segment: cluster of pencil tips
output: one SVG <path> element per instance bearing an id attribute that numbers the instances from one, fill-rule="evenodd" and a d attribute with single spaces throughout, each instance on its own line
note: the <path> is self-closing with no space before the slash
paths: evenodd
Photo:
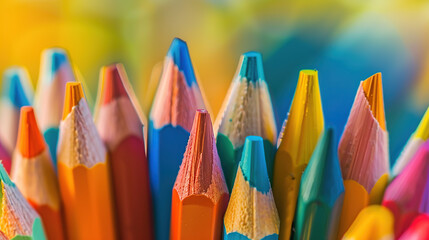
<path id="1" fill-rule="evenodd" d="M 94 117 L 89 109 L 81 83 L 76 79 L 66 53 L 60 49 L 47 49 L 42 55 L 40 76 L 34 101 L 28 75 L 23 68 L 11 68 L 4 73 L 0 113 L 0 158 L 2 162 L 0 169 L 1 190 L 0 197 L 0 239 L 98 240 L 121 239 L 191 240 L 220 239 L 234 240 L 257 239 L 271 240 L 308 239 L 402 239 L 429 239 L 429 110 L 406 145 L 393 170 L 389 170 L 388 139 L 385 118 L 381 74 L 377 73 L 360 83 L 348 120 L 338 145 L 332 128 L 325 128 L 317 71 L 301 70 L 290 110 L 278 137 L 270 96 L 264 75 L 261 54 L 249 51 L 241 56 L 237 71 L 220 112 L 213 125 L 195 76 L 186 42 L 174 38 L 165 60 L 163 70 L 147 123 L 121 63 L 102 67 Z"/>

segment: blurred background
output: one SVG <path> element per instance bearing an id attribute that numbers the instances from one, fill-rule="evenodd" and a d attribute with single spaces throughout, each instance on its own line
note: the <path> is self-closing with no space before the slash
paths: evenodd
<path id="1" fill-rule="evenodd" d="M 279 129 L 288 112 L 300 69 L 306 68 L 318 70 L 325 117 L 327 125 L 335 126 L 339 137 L 349 114 L 359 82 L 379 71 L 383 77 L 387 125 L 390 136 L 391 163 L 393 163 L 409 136 L 413 132 L 429 103 L 429 1 L 403 0 L 327 0 L 321 1 L 275 0 L 151 0 L 1 0 L 0 8 L 0 72 L 13 65 L 22 65 L 28 68 L 34 87 L 38 77 L 41 50 L 54 46 L 67 48 L 73 64 L 87 85 L 86 92 L 95 97 L 100 66 L 115 62 L 123 62 L 144 110 L 148 114 L 164 57 L 173 38 L 179 37 L 187 41 L 194 66 L 213 113 L 217 113 L 233 77 L 240 54 L 251 50 L 260 51 L 263 55 L 265 72 L 275 110 Z"/>

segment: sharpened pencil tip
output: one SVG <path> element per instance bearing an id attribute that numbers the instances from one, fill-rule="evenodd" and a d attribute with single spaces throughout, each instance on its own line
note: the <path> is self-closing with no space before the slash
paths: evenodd
<path id="1" fill-rule="evenodd" d="M 102 79 L 104 87 L 102 87 L 102 93 L 103 104 L 107 104 L 113 100 L 123 96 L 127 96 L 127 93 L 124 84 L 123 85 L 122 74 L 124 69 L 122 64 L 111 64 L 111 65 L 103 67 L 102 71 L 103 73 L 102 75 L 103 79 Z"/>
<path id="2" fill-rule="evenodd" d="M 248 136 L 245 141 L 242 156 L 240 163 L 240 167 L 242 171 L 244 178 L 248 181 L 251 186 L 256 188 L 260 192 L 266 193 L 270 190 L 270 186 L 266 164 L 264 149 L 263 140 L 260 136 Z"/>
<path id="3" fill-rule="evenodd" d="M 23 157 L 30 158 L 35 156 L 41 153 L 45 148 L 45 143 L 37 124 L 33 108 L 29 106 L 26 106 L 21 108 L 19 128 L 17 143 L 17 147 L 19 151 Z"/>
<path id="4" fill-rule="evenodd" d="M 262 61 L 262 55 L 258 52 L 251 51 L 251 52 L 244 53 L 241 57 L 240 65 L 239 76 L 241 78 L 245 78 L 250 82 L 255 82 L 259 80 L 259 79 L 264 80 L 265 80 Z"/>
<path id="5" fill-rule="evenodd" d="M 77 105 L 82 98 L 84 98 L 84 95 L 81 83 L 75 82 L 68 82 L 66 85 L 66 90 L 64 103 L 63 118 L 64 120 L 72 110 L 73 107 Z"/>
<path id="6" fill-rule="evenodd" d="M 196 80 L 192 64 L 190 57 L 189 50 L 186 42 L 183 40 L 179 38 L 175 38 L 172 42 L 168 51 L 167 56 L 171 58 L 178 69 L 182 72 L 185 77 L 188 86 L 191 86 Z"/>
<path id="7" fill-rule="evenodd" d="M 383 130 L 386 130 L 385 114 L 384 109 L 384 105 L 382 85 L 382 78 L 381 73 L 376 73 L 362 82 L 362 86 L 366 97 L 369 103 L 372 112 L 374 116 L 377 120 Z"/>

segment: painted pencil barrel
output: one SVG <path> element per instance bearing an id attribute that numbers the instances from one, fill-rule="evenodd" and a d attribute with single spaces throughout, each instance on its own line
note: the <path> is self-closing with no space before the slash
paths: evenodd
<path id="1" fill-rule="evenodd" d="M 67 166 L 60 161 L 58 164 L 58 171 L 61 193 L 64 205 L 64 210 L 68 236 L 68 240 L 111 240 L 116 238 L 112 197 L 110 186 L 111 183 L 107 163 L 99 163 L 90 168 L 81 165 L 71 168 Z"/>
<path id="2" fill-rule="evenodd" d="M 172 191 L 177 174 L 179 170 L 182 158 L 186 148 L 186 144 L 189 137 L 189 132 L 179 126 L 166 125 L 160 129 L 155 129 L 150 121 L 148 136 L 149 143 L 148 146 L 148 155 L 150 176 L 151 192 L 152 197 L 155 231 L 156 240 L 165 240 L 169 239 L 170 220 L 171 208 Z"/>

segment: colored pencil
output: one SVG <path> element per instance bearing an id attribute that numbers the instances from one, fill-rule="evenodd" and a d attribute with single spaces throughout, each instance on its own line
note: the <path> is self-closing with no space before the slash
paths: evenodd
<path id="1" fill-rule="evenodd" d="M 296 90 L 290 109 L 288 117 L 285 121 L 284 127 L 282 132 L 278 149 L 275 158 L 273 180 L 273 192 L 277 208 L 279 213 L 281 225 L 279 239 L 284 240 L 289 240 L 291 233 L 291 227 L 294 216 L 301 178 L 301 176 L 312 155 L 313 151 L 324 128 L 324 120 L 320 95 L 317 70 L 302 70 L 300 73 Z"/>
<path id="2" fill-rule="evenodd" d="M 380 204 L 388 179 L 389 164 L 388 149 L 388 134 L 386 130 L 381 73 L 377 73 L 360 83 L 349 117 L 339 144 L 338 150 L 340 163 L 344 180 L 345 194 L 342 212 L 340 220 L 339 237 L 343 235 L 361 210 L 369 204 Z"/>
<path id="3" fill-rule="evenodd" d="M 1 201 L 0 224 L 0 229 L 8 239 L 19 240 L 45 240 L 46 238 L 44 232 L 42 223 L 39 216 L 26 200 L 17 187 L 11 180 L 2 165 L 0 164 L 1 195 L 0 196 Z"/>
<path id="4" fill-rule="evenodd" d="M 63 223 L 60 194 L 57 179 L 48 150 L 45 149 L 45 142 L 39 130 L 34 113 L 33 108 L 29 106 L 21 107 L 19 130 L 16 149 L 13 156 L 13 163 L 11 173 L 11 177 L 23 195 L 40 216 L 46 231 L 47 239 L 58 240 L 64 239 Z"/>
<path id="5" fill-rule="evenodd" d="M 429 213 L 429 152 L 429 141 L 428 141 L 422 145 L 414 157 L 399 175 L 390 183 L 385 192 L 382 204 L 390 209 L 393 213 L 395 217 L 395 234 L 398 238 L 411 223 L 415 217 L 421 213 Z"/>
<path id="6" fill-rule="evenodd" d="M 116 239 L 116 230 L 112 190 L 111 189 L 110 163 L 103 143 L 92 120 L 90 111 L 85 100 L 81 83 L 69 82 L 66 87 L 64 106 L 63 119 L 60 124 L 60 132 L 58 146 L 58 175 L 60 186 L 60 190 L 64 205 L 66 226 L 69 240 L 81 239 L 102 240 Z"/>
<path id="7" fill-rule="evenodd" d="M 344 189 L 342 176 L 340 167 L 336 152 L 336 144 L 334 140 L 334 132 L 332 128 L 328 128 L 321 137 L 314 151 L 310 161 L 302 176 L 297 206 L 295 221 L 295 227 L 296 231 L 294 235 L 294 239 L 336 239 L 338 232 L 338 226 L 340 214 L 344 197 Z"/>
<path id="8" fill-rule="evenodd" d="M 193 121 L 195 111 L 200 108 L 204 108 L 204 102 L 195 77 L 187 46 L 184 41 L 176 38 L 172 42 L 164 63 L 164 68 L 150 114 L 149 123 L 148 142 L 148 156 L 153 207 L 154 212 L 155 236 L 157 240 L 165 240 L 169 238 L 170 211 L 171 207 L 172 191 L 174 184 L 186 147 Z M 168 145 L 168 150 L 164 147 Z"/>
<path id="9" fill-rule="evenodd" d="M 399 239 L 400 240 L 416 240 L 429 239 L 429 215 L 427 214 L 422 214 L 417 217 L 414 220 L 410 226 L 402 235 Z"/>
<path id="10" fill-rule="evenodd" d="M 10 173 L 11 165 L 11 157 L 9 153 L 0 141 L 0 161 L 7 172 Z"/>
<path id="11" fill-rule="evenodd" d="M 400 155 L 397 160 L 393 168 L 392 173 L 393 177 L 398 175 L 404 168 L 413 157 L 416 153 L 419 148 L 425 141 L 429 139 L 429 107 L 425 113 L 415 132 L 411 135 L 408 141 Z"/>
<path id="12" fill-rule="evenodd" d="M 228 202 L 229 196 L 219 157 L 215 146 L 215 142 L 212 125 L 209 113 L 205 110 L 199 109 L 195 115 L 194 121 L 185 153 L 172 193 L 171 231 L 170 240 L 216 239 L 220 239 L 222 235 L 222 221 Z"/>
<path id="13" fill-rule="evenodd" d="M 63 108 L 64 102 L 60 99 L 64 99 L 65 93 L 65 87 L 67 82 L 75 81 L 75 77 L 69 59 L 65 50 L 57 48 L 43 50 L 41 57 L 41 63 L 39 76 L 34 103 L 40 126 L 45 139 L 50 151 L 52 160 L 54 164 L 54 168 L 57 169 L 57 155 L 56 151 L 57 147 L 59 131 L 59 125 L 62 118 Z"/>
<path id="14" fill-rule="evenodd" d="M 113 189 L 117 216 L 119 239 L 153 239 L 152 206 L 150 192 L 149 177 L 147 160 L 146 156 L 142 122 L 137 110 L 138 106 L 134 105 L 128 93 L 133 90 L 127 87 L 124 83 L 127 79 L 124 67 L 120 64 L 114 64 L 103 67 L 101 71 L 98 107 L 98 113 L 96 119 L 96 124 L 100 135 L 105 144 L 110 155 Z"/>
<path id="15" fill-rule="evenodd" d="M 17 137 L 20 108 L 24 106 L 28 106 L 31 104 L 33 96 L 33 90 L 28 73 L 23 67 L 14 67 L 8 69 L 4 72 L 2 86 L 2 95 L 0 101 L 0 113 L 1 117 L 0 132 L 0 140 L 10 156 L 15 148 Z M 9 169 L 7 169 L 8 173 Z"/>
<path id="16" fill-rule="evenodd" d="M 234 182 L 244 143 L 246 137 L 251 135 L 260 136 L 264 139 L 264 150 L 265 150 L 268 174 L 271 181 L 272 177 L 273 164 L 275 152 L 275 145 L 277 132 L 273 110 L 267 84 L 265 80 L 261 54 L 257 52 L 247 52 L 241 56 L 236 74 L 230 87 L 215 125 L 217 130 L 216 143 L 219 153 L 228 188 L 231 191 Z"/>
<path id="17" fill-rule="evenodd" d="M 392 213 L 386 208 L 382 206 L 376 205 L 372 205 L 363 209 L 358 215 L 348 230 L 344 235 L 343 240 L 356 240 L 360 239 L 365 240 L 394 240 L 393 225 L 393 221 L 394 221 Z"/>
<path id="18" fill-rule="evenodd" d="M 269 180 L 266 164 L 263 140 L 260 136 L 248 136 L 245 141 L 242 157 L 238 168 L 232 193 L 224 219 L 224 240 L 252 239 L 258 239 L 273 240 L 278 239 L 280 225 L 280 221 Z"/>

